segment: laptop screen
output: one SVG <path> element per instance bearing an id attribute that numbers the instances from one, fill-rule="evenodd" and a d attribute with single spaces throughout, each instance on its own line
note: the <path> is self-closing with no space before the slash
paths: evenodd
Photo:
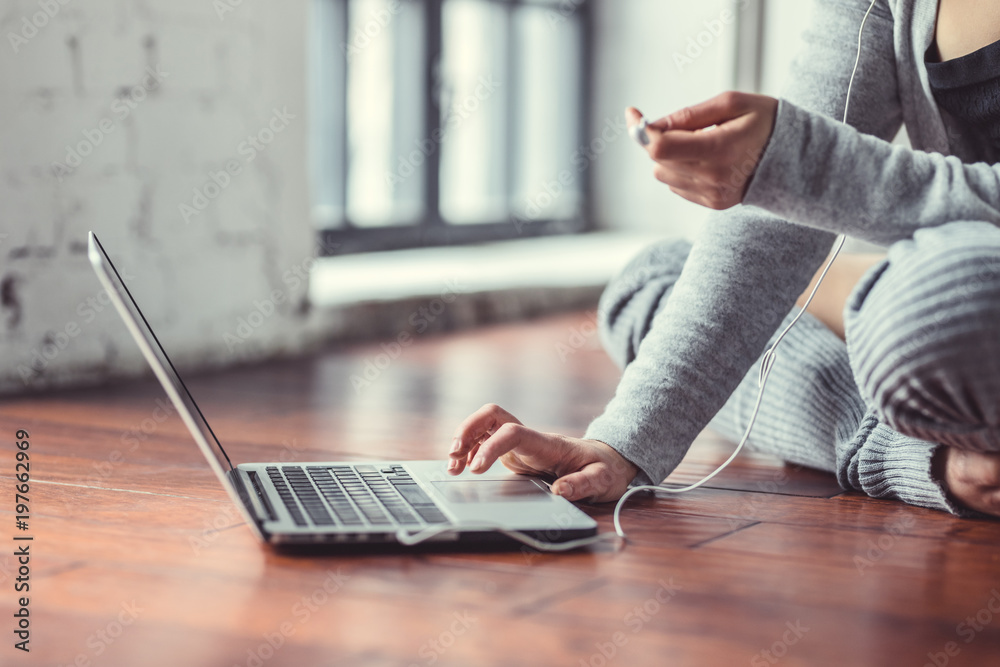
<path id="1" fill-rule="evenodd" d="M 227 473 L 233 470 L 233 465 L 145 318 L 113 263 L 94 233 L 90 231 L 88 246 L 89 259 L 112 301 L 157 377 L 208 460 L 211 467 L 234 499 L 238 500 L 239 496 Z"/>

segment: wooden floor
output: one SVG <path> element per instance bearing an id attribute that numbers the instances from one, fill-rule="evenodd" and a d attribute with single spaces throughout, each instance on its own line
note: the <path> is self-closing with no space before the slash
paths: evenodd
<path id="1" fill-rule="evenodd" d="M 638 499 L 624 514 L 633 541 L 619 553 L 607 548 L 561 555 L 527 553 L 288 556 L 259 545 L 239 519 L 176 414 L 163 418 L 164 395 L 153 382 L 140 382 L 108 388 L 9 400 L 0 405 L 2 427 L 0 592 L 0 665 L 192 666 L 333 665 L 565 665 L 998 665 L 1000 655 L 1000 522 L 959 520 L 944 514 L 841 492 L 832 477 L 753 455 L 742 456 L 707 487 L 677 498 Z M 618 372 L 600 351 L 587 314 L 581 314 L 418 341 L 359 392 L 349 382 L 380 350 L 378 344 L 330 352 L 315 358 L 190 379 L 193 392 L 234 461 L 443 458 L 457 422 L 485 402 L 497 402 L 538 428 L 579 435 L 612 394 Z M 30 655 L 13 649 L 15 535 L 31 534 Z M 31 431 L 31 524 L 26 534 L 14 529 L 14 435 L 17 428 Z M 675 474 L 676 481 L 694 481 L 726 456 L 732 445 L 705 434 Z M 609 507 L 587 507 L 607 531 L 611 529 Z"/>

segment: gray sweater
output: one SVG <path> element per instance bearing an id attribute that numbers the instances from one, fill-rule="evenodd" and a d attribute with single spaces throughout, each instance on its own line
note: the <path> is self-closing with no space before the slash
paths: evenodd
<path id="1" fill-rule="evenodd" d="M 1000 225 L 1000 174 L 993 148 L 963 136 L 957 125 L 938 110 L 928 83 L 923 57 L 934 36 L 938 0 L 879 0 L 865 28 L 860 65 L 852 89 L 848 127 L 840 123 L 854 59 L 858 30 L 870 0 L 817 1 L 813 27 L 805 35 L 806 46 L 794 63 L 790 86 L 781 99 L 773 133 L 742 205 L 712 216 L 704 228 L 669 299 L 625 371 L 614 396 L 601 416 L 592 422 L 585 437 L 609 444 L 642 469 L 636 482 L 660 482 L 677 466 L 694 439 L 731 396 L 827 255 L 837 232 L 885 245 L 911 237 L 917 229 L 963 220 L 978 220 Z M 913 149 L 889 143 L 904 123 Z M 915 471 L 913 484 L 930 483 L 928 470 Z"/>

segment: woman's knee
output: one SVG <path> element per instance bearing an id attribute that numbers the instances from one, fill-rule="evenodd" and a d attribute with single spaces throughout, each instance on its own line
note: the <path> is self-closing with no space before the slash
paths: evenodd
<path id="1" fill-rule="evenodd" d="M 598 308 L 597 318 L 602 341 L 614 360 L 621 366 L 631 362 L 640 342 L 681 274 L 684 265 L 691 250 L 691 243 L 682 239 L 674 239 L 656 243 L 642 250 L 609 284 L 603 293 Z"/>
<path id="2" fill-rule="evenodd" d="M 986 223 L 957 223 L 919 231 L 913 239 L 893 245 L 886 259 L 868 272 L 851 295 L 845 314 L 848 347 L 857 383 L 864 399 L 877 410 L 886 423 L 903 433 L 958 446 L 993 449 L 990 440 L 1000 445 L 1000 303 L 1000 229 Z"/>

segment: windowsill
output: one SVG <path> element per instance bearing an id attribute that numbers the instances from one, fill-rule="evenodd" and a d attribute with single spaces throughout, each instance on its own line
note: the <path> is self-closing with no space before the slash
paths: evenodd
<path id="1" fill-rule="evenodd" d="M 397 251 L 332 257 L 317 262 L 311 275 L 310 302 L 317 319 L 319 340 L 333 341 L 393 339 L 404 334 L 412 336 L 458 330 L 493 323 L 520 320 L 563 311 L 595 308 L 604 286 L 644 246 L 660 237 L 626 232 L 607 232 L 582 235 L 538 238 L 467 246 Z"/>
<path id="2" fill-rule="evenodd" d="M 585 235 L 561 236 L 499 242 L 473 246 L 449 247 L 358 254 L 327 258 L 317 262 L 311 275 L 310 300 L 313 307 L 321 309 L 336 308 L 360 303 L 405 301 L 416 298 L 437 296 L 443 293 L 478 294 L 531 289 L 554 291 L 603 287 L 643 247 L 661 237 L 625 232 L 600 232 Z"/>

